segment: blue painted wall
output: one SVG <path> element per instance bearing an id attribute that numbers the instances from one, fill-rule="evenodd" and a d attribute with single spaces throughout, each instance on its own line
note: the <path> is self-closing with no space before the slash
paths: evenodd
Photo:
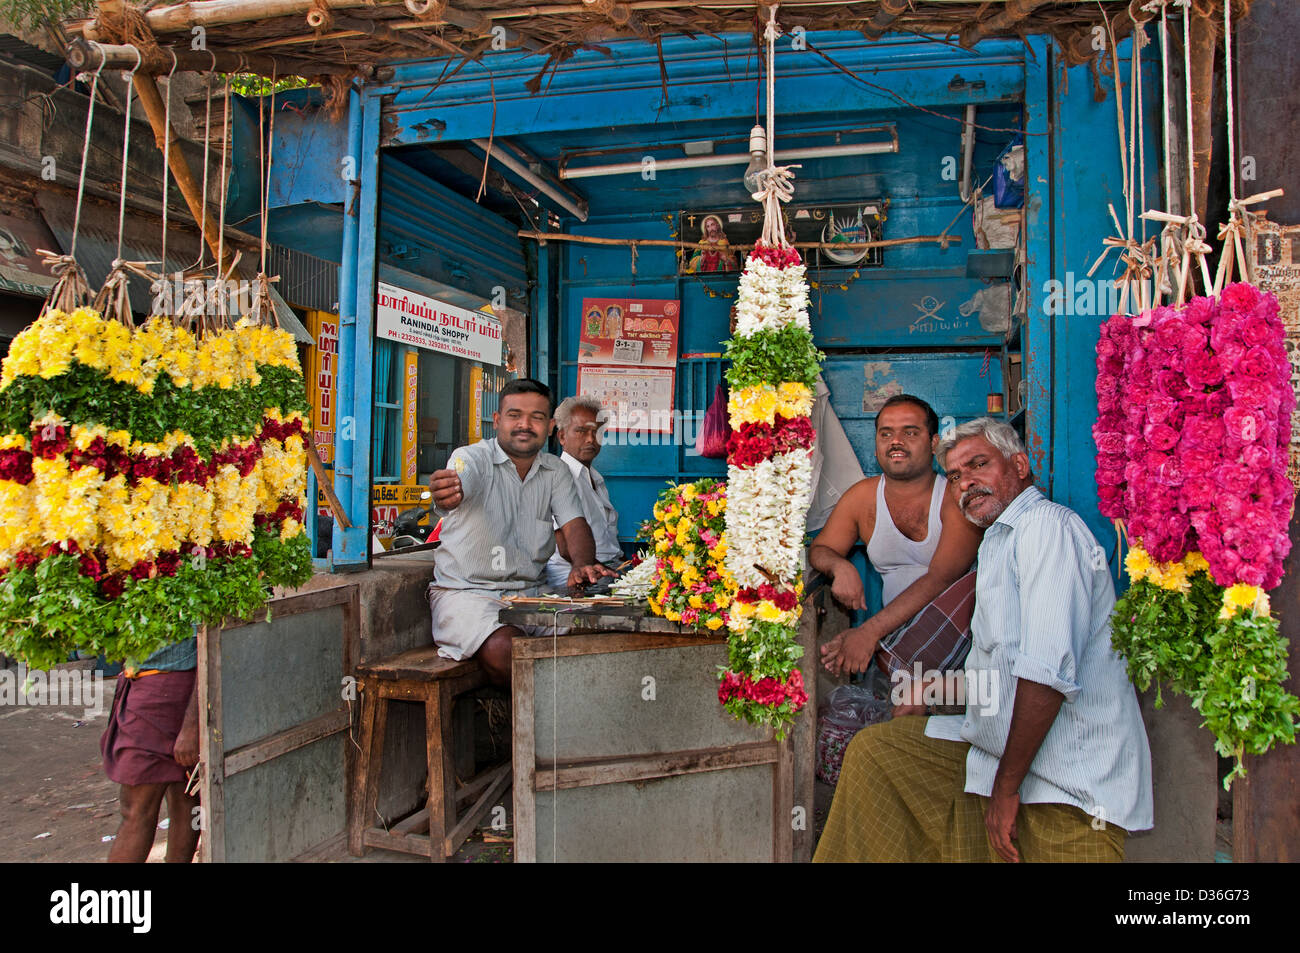
<path id="1" fill-rule="evenodd" d="M 792 136 L 781 147 L 812 141 L 812 131 L 891 123 L 899 132 L 899 154 L 806 161 L 796 175 L 797 203 L 889 198 L 885 238 L 941 232 L 958 212 L 957 183 L 942 174 L 946 158 L 960 155 L 960 117 L 967 102 L 980 106 L 975 180 L 986 177 L 1012 129 L 1026 123 L 1029 311 L 1020 339 L 1030 391 L 1027 431 L 1036 472 L 1053 497 L 1078 510 L 1106 543 L 1112 539 L 1095 506 L 1090 426 L 1095 416 L 1093 349 L 1102 315 L 1047 315 L 1042 288 L 1048 279 L 1084 278 L 1111 231 L 1107 202 L 1124 214 L 1112 80 L 1101 77 L 1107 100 L 1096 103 L 1088 68 L 1064 69 L 1045 38 L 984 43 L 971 52 L 910 36 L 869 44 L 855 33 L 809 34 L 810 51 L 777 50 L 778 132 Z M 551 165 L 575 149 L 624 149 L 628 154 L 580 161 L 597 162 L 680 155 L 682 141 L 743 137 L 753 122 L 758 64 L 748 37 L 665 40 L 666 79 L 654 48 L 634 41 L 609 44 L 607 54 L 584 50 L 545 78 L 537 96 L 522 87 L 540 69 L 540 58 L 511 53 L 491 54 L 444 81 L 442 61 L 400 64 L 384 82 L 369 84 L 356 99 L 354 122 L 381 151 L 362 150 L 355 260 L 344 262 L 345 280 L 354 281 L 358 329 L 370 327 L 373 280 L 403 236 L 435 237 L 428 217 L 442 210 L 473 217 L 473 204 L 421 178 L 415 153 L 428 144 L 507 136 Z M 872 413 L 863 407 L 864 391 L 891 383 L 932 400 L 940 414 L 960 420 L 983 413 L 988 392 L 1001 390 L 1000 341 L 956 308 L 983 285 L 966 276 L 966 255 L 973 247 L 968 213 L 950 228 L 961 244 L 887 248 L 882 269 L 814 274 L 813 323 L 834 405 L 870 473 Z M 530 356 L 533 372 L 572 394 L 576 383 L 577 316 L 582 296 L 674 297 L 683 300 L 682 352 L 718 352 L 725 337 L 735 277 L 678 277 L 672 250 L 642 249 L 633 277 L 629 250 L 555 243 L 539 248 L 520 242 L 530 289 Z M 547 200 L 565 232 L 626 238 L 671 238 L 677 210 L 737 207 L 745 203 L 739 166 L 572 181 L 591 208 L 585 223 Z M 704 461 L 678 446 L 607 447 L 600 460 L 622 514 L 621 533 L 630 537 L 666 478 L 722 472 L 722 461 Z M 494 266 L 492 253 L 512 240 L 507 226 L 490 250 L 464 239 L 454 253 L 434 242 L 421 273 L 431 280 L 473 285 Z M 286 202 L 331 202 L 335 158 L 319 151 L 316 170 L 273 180 L 273 193 Z M 703 410 L 722 371 L 717 359 L 696 359 L 678 365 L 678 407 Z M 1147 206 L 1156 205 L 1158 128 L 1147 123 Z M 297 131 L 300 147 L 276 144 L 286 155 L 306 156 L 309 123 Z M 1145 102 L 1159 104 L 1158 73 L 1149 71 Z M 427 206 L 410 207 L 403 197 L 418 194 Z M 1121 73 L 1127 77 L 1127 42 L 1121 46 Z M 853 80 L 825 57 L 859 73 Z M 359 476 L 364 440 L 353 458 Z M 917 324 L 927 311 L 941 320 Z"/>

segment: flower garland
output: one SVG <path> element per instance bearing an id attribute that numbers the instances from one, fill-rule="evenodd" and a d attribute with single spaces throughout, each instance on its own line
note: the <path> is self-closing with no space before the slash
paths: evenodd
<path id="1" fill-rule="evenodd" d="M 771 725 L 781 739 L 808 698 L 797 663 L 804 652 L 797 641 L 806 514 L 811 496 L 813 428 L 810 420 L 814 385 L 822 356 L 813 344 L 808 321 L 808 290 L 804 267 L 796 250 L 759 243 L 748 258 L 739 285 L 735 336 L 727 344 L 730 423 L 734 432 L 729 440 L 726 523 L 726 567 L 738 587 L 727 620 L 729 632 L 728 665 L 720 670 L 719 699 L 729 712 L 754 724 Z"/>
<path id="2" fill-rule="evenodd" d="M 1286 476 L 1286 452 L 1295 401 L 1276 298 L 1245 283 L 1229 285 L 1218 299 L 1200 297 L 1181 307 L 1160 307 L 1134 318 L 1116 315 L 1103 325 L 1097 349 L 1098 422 L 1093 427 L 1101 514 L 1124 523 L 1135 543 L 1125 562 L 1132 585 L 1117 604 L 1113 625 L 1113 643 L 1127 657 L 1130 676 L 1140 689 L 1164 681 L 1189 697 L 1215 735 L 1219 752 L 1238 761 L 1227 780 L 1243 774 L 1242 755 L 1263 753 L 1276 741 L 1293 742 L 1300 701 L 1280 688 L 1286 677 L 1286 653 L 1265 593 L 1280 582 L 1295 492 Z"/>
<path id="3" fill-rule="evenodd" d="M 694 483 L 669 486 L 654 505 L 655 524 L 651 533 L 653 574 L 647 599 L 652 612 L 673 621 L 714 630 L 727 626 L 736 586 L 725 562 L 728 550 L 725 526 L 727 485 L 717 480 L 705 479 Z"/>
<path id="4" fill-rule="evenodd" d="M 0 373 L 0 648 L 38 668 L 56 664 L 78 649 L 137 663 L 159 648 L 186 636 L 192 624 L 219 624 L 228 613 L 245 618 L 265 605 L 267 585 L 298 586 L 311 575 L 310 552 L 302 521 L 306 501 L 305 390 L 294 343 L 287 333 L 245 321 L 202 339 L 156 316 L 135 329 L 81 307 L 70 314 L 52 309 L 16 338 Z"/>

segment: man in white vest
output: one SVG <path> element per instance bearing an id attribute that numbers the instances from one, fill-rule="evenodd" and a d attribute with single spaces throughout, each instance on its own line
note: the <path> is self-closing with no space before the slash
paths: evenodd
<path id="1" fill-rule="evenodd" d="M 618 539 L 617 512 L 611 503 L 605 479 L 592 465 L 601 448 L 599 431 L 606 415 L 599 401 L 591 396 L 573 396 L 562 401 L 555 412 L 556 435 L 562 449 L 561 459 L 569 468 L 573 476 L 583 514 L 591 529 L 595 544 L 595 557 L 598 564 L 622 560 L 622 550 Z M 571 566 L 558 548 L 546 565 L 547 586 L 554 592 L 564 593 L 567 588 Z"/>
<path id="2" fill-rule="evenodd" d="M 833 675 L 866 671 L 880 648 L 881 667 L 892 675 L 911 672 L 914 661 L 924 660 L 924 669 L 958 670 L 969 646 L 969 623 L 973 606 L 974 578 L 971 569 L 983 533 L 963 517 L 944 476 L 933 470 L 934 451 L 939 440 L 937 414 L 919 397 L 903 394 L 889 398 L 881 407 L 876 418 L 876 456 L 882 475 L 862 480 L 843 494 L 808 552 L 809 563 L 832 580 L 832 595 L 849 609 L 866 609 L 863 580 L 847 557 L 859 540 L 866 546 L 868 560 L 883 579 L 882 609 L 861 625 L 842 632 L 821 648 L 823 663 Z"/>

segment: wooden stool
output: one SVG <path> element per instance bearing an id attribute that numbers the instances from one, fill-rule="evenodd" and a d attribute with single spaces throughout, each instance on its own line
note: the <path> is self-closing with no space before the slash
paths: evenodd
<path id="1" fill-rule="evenodd" d="M 508 761 L 478 775 L 463 785 L 458 783 L 454 767 L 455 754 L 452 731 L 452 706 L 456 697 L 483 685 L 487 679 L 477 661 L 439 658 L 436 646 L 427 646 L 372 662 L 364 662 L 357 666 L 358 687 L 362 694 L 362 726 L 360 763 L 355 794 L 350 805 L 348 823 L 350 854 L 363 857 L 366 848 L 375 847 L 422 855 L 440 863 L 453 856 L 480 819 L 511 783 L 511 765 Z M 394 700 L 422 702 L 425 706 L 428 795 L 425 807 L 386 828 L 375 826 L 389 702 Z M 456 806 L 477 796 L 477 800 L 461 815 Z"/>

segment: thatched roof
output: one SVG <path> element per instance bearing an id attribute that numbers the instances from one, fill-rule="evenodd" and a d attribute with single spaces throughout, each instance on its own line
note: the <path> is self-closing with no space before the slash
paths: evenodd
<path id="1" fill-rule="evenodd" d="M 218 69 L 285 75 L 371 75 L 376 67 L 394 61 L 445 56 L 473 58 L 503 47 L 525 49 L 552 63 L 563 61 L 579 50 L 626 37 L 654 42 L 667 35 L 717 35 L 757 32 L 763 0 L 581 0 L 567 3 L 523 4 L 489 0 L 202 0 L 167 5 L 166 0 L 146 10 L 115 0 L 100 3 L 97 18 L 68 25 L 72 34 L 105 43 L 134 43 L 146 50 L 146 69 L 170 69 L 175 51 L 182 69 L 211 69 L 216 55 Z M 828 0 L 784 0 L 777 15 L 782 29 L 858 31 L 871 40 L 893 31 L 938 35 L 969 46 L 984 38 L 1049 33 L 1057 38 L 1073 63 L 1095 57 L 1094 28 L 1107 22 L 1117 40 L 1131 33 L 1133 19 L 1151 19 L 1147 0 Z M 1193 7 L 1206 14 L 1222 10 L 1222 0 L 1193 0 Z M 202 26 L 207 52 L 193 52 L 194 28 Z M 1250 0 L 1234 0 L 1234 7 L 1247 7 Z"/>

